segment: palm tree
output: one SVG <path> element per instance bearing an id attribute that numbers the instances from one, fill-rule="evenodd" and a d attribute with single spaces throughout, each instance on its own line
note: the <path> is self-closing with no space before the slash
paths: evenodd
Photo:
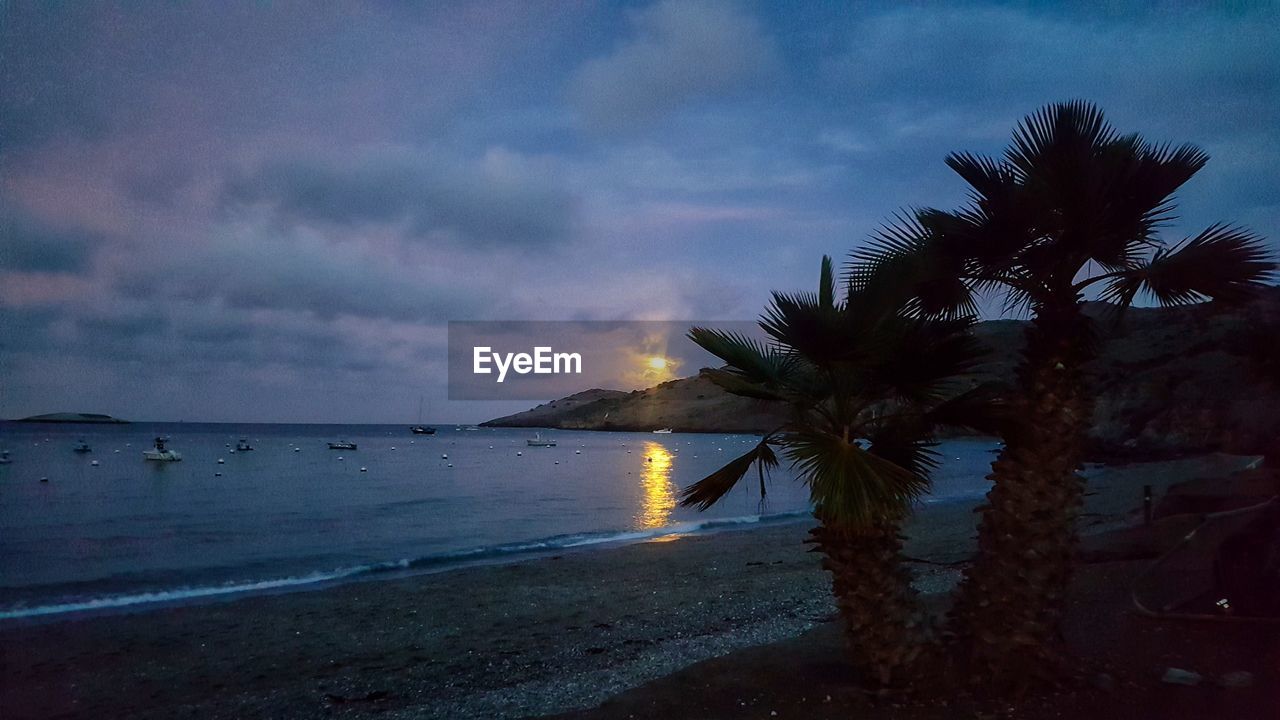
<path id="1" fill-rule="evenodd" d="M 878 286 L 839 296 L 830 258 L 824 256 L 818 294 L 776 294 L 759 324 L 771 339 L 766 345 L 734 333 L 695 327 L 689 337 L 727 364 L 703 374 L 731 393 L 786 405 L 789 419 L 749 451 L 682 492 L 682 504 L 706 509 L 723 497 L 756 465 L 763 499 L 766 472 L 780 463 L 774 448 L 779 448 L 808 486 L 819 526 L 812 531 L 812 541 L 825 556 L 824 567 L 832 573 L 834 594 L 845 624 L 853 665 L 874 684 L 894 684 L 922 650 L 927 632 L 901 557 L 900 525 L 923 490 L 936 460 L 931 449 L 935 429 L 943 425 L 991 427 L 999 420 L 997 396 L 985 385 L 956 394 L 957 376 L 972 368 L 982 351 L 970 334 L 972 317 L 927 320 L 911 316 Z"/>
<path id="2" fill-rule="evenodd" d="M 974 311 L 976 293 L 1002 292 L 1007 307 L 1031 311 L 1012 411 L 1020 420 L 1005 433 L 1005 447 L 992 466 L 993 487 L 979 528 L 979 558 L 966 573 L 952 617 L 960 652 L 974 678 L 1019 685 L 1056 670 L 1054 661 L 1061 658 L 1059 624 L 1072 564 L 1076 515 L 1081 504 L 1083 483 L 1078 471 L 1093 404 L 1084 384 L 1082 366 L 1096 354 L 1090 321 L 1081 310 L 1086 291 L 1099 289 L 1102 298 L 1124 308 L 1144 291 L 1164 305 L 1184 305 L 1210 299 L 1241 300 L 1268 276 L 1272 266 L 1259 237 L 1234 226 L 1216 225 L 1171 247 L 1160 240 L 1159 231 L 1174 217 L 1173 193 L 1205 164 L 1208 156 L 1194 145 L 1152 145 L 1137 135 L 1118 135 L 1094 105 L 1079 101 L 1050 105 L 1023 120 L 1001 158 L 952 153 L 945 162 L 971 186 L 970 202 L 958 211 L 919 210 L 896 218 L 855 256 L 854 287 L 875 283 L 880 274 L 908 280 L 902 290 L 923 315 Z"/>

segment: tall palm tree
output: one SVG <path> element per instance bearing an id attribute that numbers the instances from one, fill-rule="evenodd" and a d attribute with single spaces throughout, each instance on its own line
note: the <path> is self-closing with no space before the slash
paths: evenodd
<path id="1" fill-rule="evenodd" d="M 1082 500 L 1083 481 L 1078 473 L 1093 403 L 1085 387 L 1082 366 L 1095 355 L 1094 334 L 1081 306 L 1088 290 L 1100 290 L 1101 297 L 1123 308 L 1144 291 L 1164 305 L 1182 305 L 1209 299 L 1240 300 L 1267 278 L 1272 266 L 1259 237 L 1235 226 L 1215 225 L 1171 247 L 1158 234 L 1173 217 L 1173 193 L 1205 164 L 1207 155 L 1192 145 L 1151 144 L 1137 135 L 1118 135 L 1095 105 L 1076 101 L 1046 107 L 1023 120 L 1001 158 L 952 153 L 945 162 L 971 186 L 970 201 L 959 211 L 920 210 L 897 218 L 855 256 L 854 287 L 875 283 L 879 274 L 907 280 L 902 290 L 924 315 L 974 311 L 976 293 L 1003 292 L 1007 307 L 1031 312 L 1012 411 L 1020 420 L 1005 433 L 1005 447 L 992 466 L 992 488 L 979 530 L 979 556 L 964 578 L 952 618 L 961 653 L 975 678 L 1021 685 L 1054 670 L 1061 653 L 1059 626 L 1075 542 L 1075 519 Z"/>
<path id="2" fill-rule="evenodd" d="M 999 398 L 985 385 L 957 394 L 958 378 L 981 357 L 981 349 L 969 333 L 972 317 L 928 320 L 910 316 L 892 294 L 878 286 L 840 294 L 829 257 L 824 257 L 817 294 L 776 294 L 759 324 L 772 341 L 765 344 L 734 333 L 694 327 L 689 337 L 726 363 L 726 367 L 702 372 L 730 393 L 786 405 L 788 421 L 763 437 L 757 446 L 682 492 L 682 504 L 706 509 L 723 497 L 756 465 L 762 497 L 766 492 L 765 472 L 779 464 L 778 447 L 808 486 L 819 525 L 810 539 L 825 556 L 824 565 L 832 574 L 834 595 L 845 624 L 853 664 L 872 684 L 894 684 L 920 652 L 927 633 L 901 557 L 900 525 L 923 490 L 935 461 L 931 448 L 936 427 L 968 425 L 989 429 L 999 421 Z"/>

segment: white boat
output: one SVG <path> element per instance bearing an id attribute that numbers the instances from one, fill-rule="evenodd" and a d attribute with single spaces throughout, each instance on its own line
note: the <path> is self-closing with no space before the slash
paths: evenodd
<path id="1" fill-rule="evenodd" d="M 652 430 L 653 434 L 673 434 L 673 428 L 662 428 L 664 429 L 658 429 L 653 431 Z"/>
<path id="2" fill-rule="evenodd" d="M 357 446 L 356 443 L 345 441 L 339 441 L 337 442 L 329 442 L 328 445 L 329 449 L 340 450 L 356 450 Z"/>
<path id="3" fill-rule="evenodd" d="M 527 439 L 527 445 L 531 447 L 555 447 L 557 443 L 552 439 L 542 439 L 540 433 L 537 433 L 533 439 Z"/>
<path id="4" fill-rule="evenodd" d="M 166 462 L 181 461 L 182 457 L 180 453 L 165 447 L 165 438 L 156 436 L 153 448 L 143 452 L 144 460 Z"/>

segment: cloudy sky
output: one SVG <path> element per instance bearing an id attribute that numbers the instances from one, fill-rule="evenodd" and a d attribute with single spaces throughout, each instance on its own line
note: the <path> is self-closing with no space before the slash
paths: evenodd
<path id="1" fill-rule="evenodd" d="M 424 394 L 434 420 L 478 421 L 530 404 L 445 402 L 445 323 L 450 320 L 733 320 L 755 318 L 771 289 L 809 288 L 823 253 L 844 255 L 899 206 L 957 204 L 965 188 L 941 163 L 948 150 L 999 151 L 1017 119 L 1046 102 L 1082 97 L 1101 103 L 1119 129 L 1203 146 L 1214 159 L 1181 193 L 1183 232 L 1221 219 L 1246 224 L 1277 243 L 1280 218 L 1280 14 L 1274 5 L 1191 10 L 1180 3 L 1089 11 L 1010 5 L 864 5 L 760 2 L 511 3 L 0 3 L 0 418 L 64 410 L 98 411 L 135 419 L 355 422 L 411 422 Z"/>

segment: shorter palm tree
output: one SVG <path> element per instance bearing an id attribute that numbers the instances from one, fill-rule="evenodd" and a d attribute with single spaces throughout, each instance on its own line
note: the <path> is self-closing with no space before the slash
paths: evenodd
<path id="1" fill-rule="evenodd" d="M 788 406 L 788 420 L 744 454 L 682 492 L 682 505 L 705 509 L 718 502 L 756 466 L 763 500 L 767 471 L 779 465 L 778 447 L 809 488 L 818 526 L 810 534 L 833 578 L 833 591 L 848 636 L 851 659 L 859 672 L 875 684 L 888 685 L 903 679 L 925 645 L 929 633 L 901 557 L 900 529 L 914 502 L 926 489 L 937 458 L 933 450 L 936 429 L 946 426 L 995 430 L 1000 418 L 998 394 L 986 385 L 956 392 L 983 353 L 970 333 L 973 318 L 922 319 L 903 306 L 892 282 L 866 284 L 839 297 L 830 257 L 823 258 L 818 294 L 776 294 L 759 324 L 772 341 L 764 344 L 735 333 L 694 327 L 690 339 L 726 363 L 722 369 L 704 369 L 702 374 L 731 393 Z"/>

